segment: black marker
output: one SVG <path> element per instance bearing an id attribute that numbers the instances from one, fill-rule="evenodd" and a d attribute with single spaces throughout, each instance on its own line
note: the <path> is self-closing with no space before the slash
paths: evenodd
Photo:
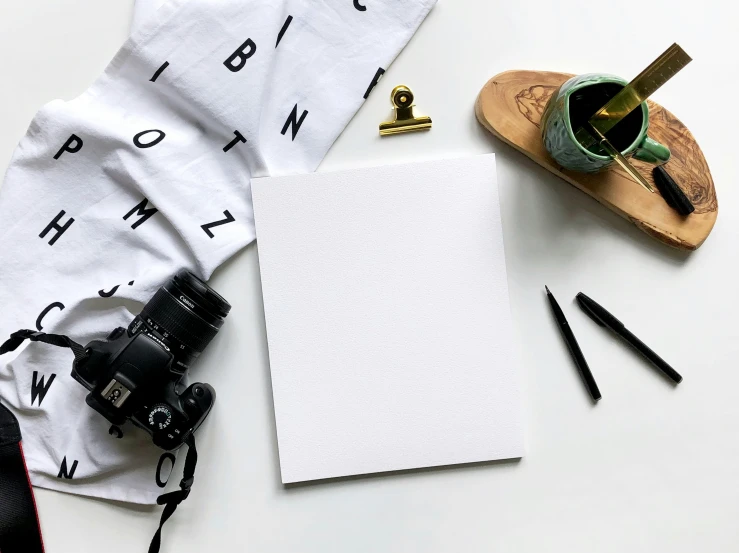
<path id="1" fill-rule="evenodd" d="M 582 352 L 574 335 L 560 307 L 546 285 L 547 296 L 561 332 L 575 362 L 582 379 L 588 390 L 593 401 L 597 401 L 601 398 L 601 394 Z"/>
<path id="2" fill-rule="evenodd" d="M 598 325 L 609 328 L 613 331 L 635 349 L 674 382 L 679 384 L 682 380 L 682 376 L 645 344 L 632 333 L 617 319 L 605 309 L 583 293 L 579 293 L 576 298 L 582 310 L 592 318 Z"/>

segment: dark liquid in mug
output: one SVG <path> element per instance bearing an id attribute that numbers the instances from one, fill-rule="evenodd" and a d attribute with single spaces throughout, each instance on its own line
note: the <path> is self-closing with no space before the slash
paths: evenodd
<path id="1" fill-rule="evenodd" d="M 570 120 L 574 132 L 587 121 L 614 96 L 622 89 L 623 85 L 615 83 L 597 83 L 583 88 L 574 92 L 569 98 Z M 637 138 L 641 130 L 643 119 L 643 113 L 641 108 L 637 108 L 624 118 L 605 135 L 614 147 L 621 152 L 627 149 Z M 597 145 L 593 145 L 589 150 L 600 155 L 608 155 Z"/>

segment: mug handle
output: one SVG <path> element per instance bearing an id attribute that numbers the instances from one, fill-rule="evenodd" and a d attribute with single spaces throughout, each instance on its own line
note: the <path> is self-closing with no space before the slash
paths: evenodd
<path id="1" fill-rule="evenodd" d="M 646 136 L 645 136 L 634 152 L 634 158 L 638 160 L 657 165 L 663 164 L 669 161 L 671 154 L 669 149 L 660 143 Z"/>

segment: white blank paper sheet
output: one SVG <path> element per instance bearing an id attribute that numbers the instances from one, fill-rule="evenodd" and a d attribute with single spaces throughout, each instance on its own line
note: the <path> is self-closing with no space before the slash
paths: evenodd
<path id="1" fill-rule="evenodd" d="M 282 481 L 287 483 L 369 473 L 521 457 L 524 452 L 520 379 L 512 348 L 512 333 L 494 154 L 474 157 L 326 173 L 256 179 L 252 183 Z"/>

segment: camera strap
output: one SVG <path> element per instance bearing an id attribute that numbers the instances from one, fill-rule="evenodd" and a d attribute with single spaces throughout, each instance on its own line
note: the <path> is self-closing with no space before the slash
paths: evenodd
<path id="1" fill-rule="evenodd" d="M 66 347 L 71 349 L 74 354 L 76 360 L 86 358 L 85 347 L 64 335 L 50 334 L 27 329 L 25 330 L 20 330 L 12 334 L 8 340 L 0 347 L 0 356 L 16 349 L 27 339 L 31 341 L 37 341 L 60 347 Z"/>
<path id="2" fill-rule="evenodd" d="M 16 417 L 5 407 L 0 404 L 0 552 L 5 553 L 43 553 L 44 549 L 34 497 L 23 455 L 20 430 Z"/>
<path id="3" fill-rule="evenodd" d="M 10 410 L 0 404 L 0 553 L 43 553 L 44 549 L 34 496 L 23 454 L 20 429 L 17 419 Z M 40 341 L 55 345 L 72 349 L 76 358 L 85 357 L 84 347 L 64 336 L 46 334 L 29 330 L 22 330 L 13 334 L 0 348 L 0 355 L 14 350 L 25 340 Z"/>
<path id="4" fill-rule="evenodd" d="M 43 549 L 33 495 L 20 448 L 20 430 L 16 420 L 12 413 L 0 405 L 0 553 L 43 553 Z M 197 457 L 194 435 L 190 435 L 184 442 L 188 447 L 179 490 L 163 494 L 157 498 L 157 504 L 164 506 L 159 526 L 149 547 L 149 553 L 158 553 L 160 549 L 162 528 L 182 502 L 189 496 L 194 479 Z M 9 339 L 0 347 L 0 355 L 16 350 L 26 339 L 56 346 L 70 348 L 77 360 L 87 357 L 84 346 L 63 335 L 51 334 L 30 330 L 20 330 L 10 335 Z M 6 531 L 12 531 L 17 525 L 23 535 L 13 535 L 18 539 L 28 534 L 27 541 L 19 542 L 19 546 L 14 549 L 11 541 L 8 546 L 4 541 Z M 8 432 L 10 446 L 16 445 L 18 456 L 7 462 L 4 456 L 5 449 L 4 432 Z M 22 497 L 30 497 L 30 510 L 24 507 L 21 501 Z M 6 469 L 6 464 L 22 468 L 23 471 Z M 18 501 L 19 509 L 8 510 L 4 505 L 14 506 Z M 6 428 L 5 411 L 12 421 Z M 31 540 L 34 528 L 37 542 Z M 36 550 L 31 544 L 38 543 Z M 17 436 L 15 443 L 11 440 Z M 5 497 L 11 500 L 6 502 Z"/>
<path id="5" fill-rule="evenodd" d="M 186 441 L 188 449 L 183 470 L 183 478 L 180 483 L 180 490 L 178 490 L 164 494 L 158 497 L 157 504 L 165 506 L 161 517 L 159 526 L 150 545 L 148 553 L 158 553 L 160 549 L 161 538 L 161 534 L 163 526 L 175 511 L 181 502 L 185 500 L 189 496 L 194 479 L 195 468 L 197 463 L 197 452 L 194 438 L 194 434 L 190 434 Z"/>

